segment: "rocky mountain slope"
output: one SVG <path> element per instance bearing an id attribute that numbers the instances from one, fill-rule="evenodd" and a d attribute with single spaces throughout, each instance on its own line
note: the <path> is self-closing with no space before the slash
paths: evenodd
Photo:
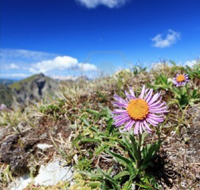
<path id="1" fill-rule="evenodd" d="M 15 94 L 12 90 L 12 89 L 8 87 L 8 86 L 4 84 L 0 84 L 0 104 L 4 104 L 9 107 L 14 103 L 15 98 Z"/>
<path id="2" fill-rule="evenodd" d="M 7 86 L 8 85 L 2 85 L 0 86 L 1 94 L 0 99 L 0 103 L 2 103 L 9 107 L 13 107 L 15 108 L 20 106 L 24 106 L 28 105 L 33 102 L 41 100 L 41 98 L 44 98 L 48 96 L 53 96 L 55 91 L 59 88 L 58 87 L 59 82 L 51 78 L 46 76 L 43 74 L 37 74 L 23 80 L 14 83 Z"/>

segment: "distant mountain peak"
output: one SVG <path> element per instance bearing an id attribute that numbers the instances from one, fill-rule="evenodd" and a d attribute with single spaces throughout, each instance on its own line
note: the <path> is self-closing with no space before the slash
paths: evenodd
<path id="1" fill-rule="evenodd" d="M 40 73 L 39 72 L 38 77 L 44 77 L 46 76 L 42 73 Z"/>

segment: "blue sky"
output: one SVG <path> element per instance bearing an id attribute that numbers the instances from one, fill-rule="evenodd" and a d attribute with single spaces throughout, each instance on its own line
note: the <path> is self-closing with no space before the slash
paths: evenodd
<path id="1" fill-rule="evenodd" d="M 191 62 L 200 56 L 200 0 L 91 0 L 1 0 L 1 24 L 0 34 L 1 38 L 0 45 L 1 50 L 0 61 L 0 78 L 23 78 L 39 72 L 42 72 L 48 75 L 56 78 L 75 77 L 83 74 L 90 77 L 95 76 L 102 71 L 105 73 L 111 73 L 118 69 L 138 64 L 147 65 L 160 61 L 160 59 L 173 60 L 184 65 L 187 61 Z"/>

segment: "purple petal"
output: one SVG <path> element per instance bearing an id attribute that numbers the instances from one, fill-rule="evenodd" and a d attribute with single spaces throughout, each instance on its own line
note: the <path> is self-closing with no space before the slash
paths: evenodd
<path id="1" fill-rule="evenodd" d="M 149 128 L 149 126 L 146 121 L 143 121 L 145 127 L 148 133 L 151 133 L 152 130 Z"/>
<path id="2" fill-rule="evenodd" d="M 145 85 L 143 85 L 142 91 L 139 97 L 141 99 L 143 99 L 145 92 Z"/>
<path id="3" fill-rule="evenodd" d="M 115 122 L 115 123 L 121 120 L 126 118 L 129 119 L 130 119 L 130 117 L 125 115 L 116 115 L 118 116 L 114 116 L 113 118 Z"/>
<path id="4" fill-rule="evenodd" d="M 176 80 L 177 79 L 174 79 L 173 82 L 176 86 L 178 83 Z"/>
<path id="5" fill-rule="evenodd" d="M 155 106 L 159 105 L 162 100 L 162 98 L 159 99 L 159 100 L 155 102 L 148 106 L 152 106 L 150 107 Z"/>
<path id="6" fill-rule="evenodd" d="M 126 108 L 128 105 L 128 103 L 116 102 L 112 102 L 114 106 Z"/>
<path id="7" fill-rule="evenodd" d="M 150 105 L 156 101 L 160 95 L 160 93 L 156 93 L 151 99 L 149 102 L 149 106 Z"/>
<path id="8" fill-rule="evenodd" d="M 153 108 L 157 109 L 160 108 L 167 105 L 166 104 L 164 101 L 163 103 L 159 103 L 154 105 L 150 105 L 149 108 L 151 109 L 155 109 Z"/>
<path id="9" fill-rule="evenodd" d="M 136 97 L 133 90 L 130 88 L 129 89 L 129 90 L 134 100 Z"/>
<path id="10" fill-rule="evenodd" d="M 136 99 L 136 97 L 131 94 L 129 94 L 129 93 L 125 91 L 125 94 L 128 100 L 129 101 L 133 99 Z"/>
<path id="11" fill-rule="evenodd" d="M 122 109 L 124 110 L 120 109 L 116 109 L 111 113 L 114 114 L 118 114 L 127 113 L 127 110 Z"/>
<path id="12" fill-rule="evenodd" d="M 119 115 L 113 116 L 114 121 L 115 120 L 116 121 L 121 120 L 126 118 L 130 119 L 130 116 L 126 113 L 124 113 Z"/>
<path id="13" fill-rule="evenodd" d="M 157 108 L 153 108 L 149 107 L 149 112 L 152 113 L 166 113 L 170 111 L 167 110 L 167 106 L 163 106 L 165 107 Z"/>
<path id="14" fill-rule="evenodd" d="M 126 101 L 122 98 L 119 96 L 115 94 L 114 97 L 114 99 L 118 102 L 125 104 L 128 104 L 127 101 Z"/>
<path id="15" fill-rule="evenodd" d="M 139 130 L 140 134 L 142 134 L 143 128 L 142 122 L 139 122 Z"/>
<path id="16" fill-rule="evenodd" d="M 157 122 L 163 122 L 164 120 L 164 118 L 159 117 L 153 114 L 149 114 L 148 117 L 153 120 Z"/>
<path id="17" fill-rule="evenodd" d="M 135 122 L 134 120 L 131 120 L 125 125 L 124 130 L 130 130 Z"/>
<path id="18" fill-rule="evenodd" d="M 157 124 L 159 123 L 149 118 L 146 118 L 146 119 L 151 125 L 155 126 L 159 125 Z"/>
<path id="19" fill-rule="evenodd" d="M 139 122 L 137 120 L 134 128 L 134 134 L 136 134 L 137 136 L 139 127 Z"/>
<path id="20" fill-rule="evenodd" d="M 127 118 L 123 118 L 115 121 L 114 125 L 119 127 L 120 126 L 121 126 L 130 120 L 130 117 L 125 117 Z"/>
<path id="21" fill-rule="evenodd" d="M 145 98 L 145 99 L 148 104 L 150 99 L 151 99 L 153 91 L 153 89 L 150 89 L 148 93 Z"/>

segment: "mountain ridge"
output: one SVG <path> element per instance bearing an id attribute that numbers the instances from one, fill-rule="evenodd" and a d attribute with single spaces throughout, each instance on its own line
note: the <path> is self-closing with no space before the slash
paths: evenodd
<path id="1" fill-rule="evenodd" d="M 24 79 L 13 83 L 8 85 L 4 84 L 3 83 L 0 87 L 1 91 L 0 103 L 2 103 L 9 107 L 13 107 L 14 108 L 26 106 L 30 104 L 30 103 L 34 103 L 35 101 L 39 101 L 43 98 L 54 95 L 54 90 L 55 92 L 58 88 L 59 82 L 41 73 L 40 73 Z"/>

